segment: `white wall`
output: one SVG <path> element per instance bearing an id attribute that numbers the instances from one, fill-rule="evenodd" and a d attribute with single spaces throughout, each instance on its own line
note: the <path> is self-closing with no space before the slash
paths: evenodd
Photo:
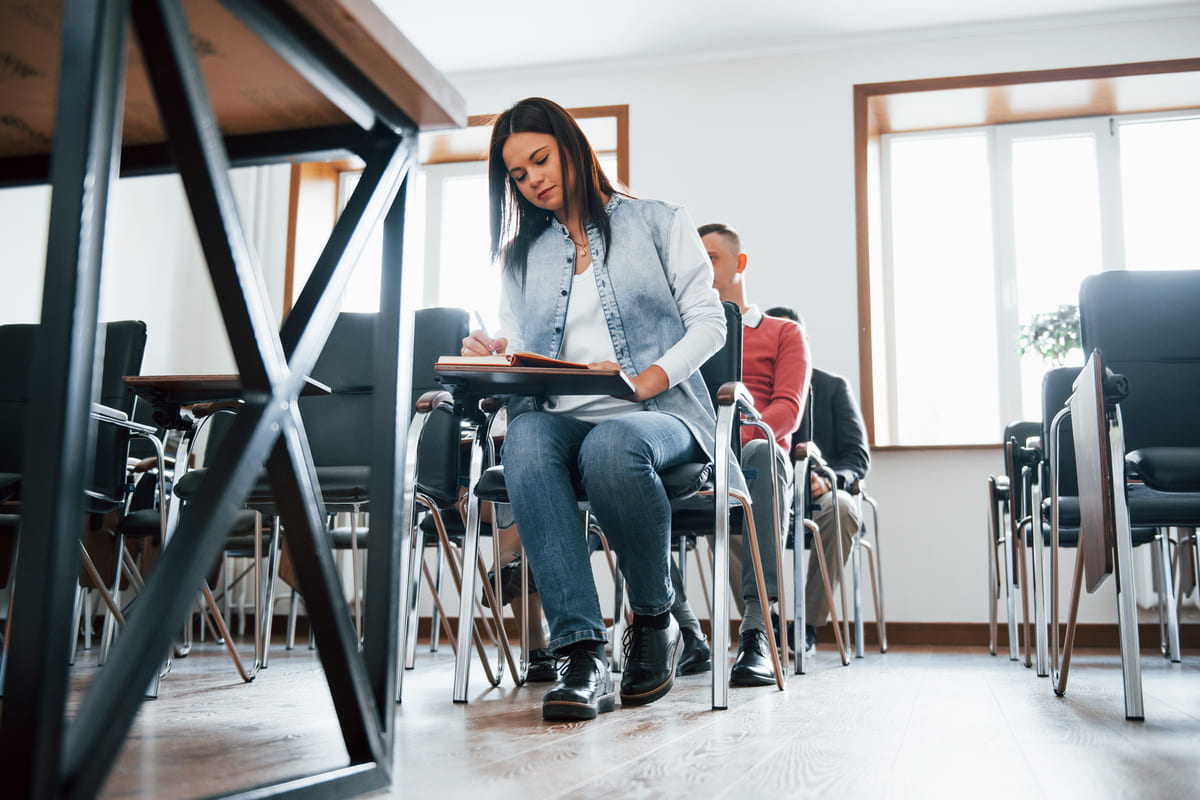
<path id="1" fill-rule="evenodd" d="M 622 104 L 630 105 L 632 191 L 685 205 L 697 223 L 722 220 L 740 229 L 751 257 L 750 296 L 762 304 L 791 303 L 805 314 L 818 366 L 858 379 L 851 86 L 860 83 L 1194 57 L 1200 37 L 1200 16 L 1169 20 L 926 39 L 886 40 L 824 52 L 690 64 L 607 64 L 536 71 L 450 76 L 467 99 L 469 113 L 492 113 L 527 95 L 545 95 L 567 106 Z M 878 453 L 869 483 L 883 510 L 887 613 L 891 621 L 985 622 L 985 478 L 1002 467 L 995 451 L 895 451 Z M 116 193 L 104 268 L 104 320 L 138 316 L 151 324 L 146 372 L 226 371 L 234 368 L 177 177 L 123 180 Z M 0 241 L 5 242 L 0 323 L 38 319 L 48 197 L 45 188 L 0 191 Z M 264 265 L 266 287 L 277 315 L 282 294 L 283 229 L 286 223 L 286 167 L 235 177 L 238 196 Z M 1111 583 L 1083 609 L 1082 622 L 1115 622 Z"/>
<path id="2" fill-rule="evenodd" d="M 805 316 L 818 366 L 858 379 L 852 94 L 853 84 L 1195 57 L 1200 36 L 1200 16 L 1178 19 L 928 39 L 887 40 L 824 52 L 691 64 L 604 64 L 548 70 L 450 76 L 474 115 L 495 112 L 528 95 L 543 95 L 567 106 L 630 104 L 631 189 L 635 194 L 685 204 L 698 224 L 719 220 L 738 228 L 750 257 L 749 296 L 762 305 L 793 304 Z M 985 483 L 988 474 L 1003 471 L 999 451 L 893 451 L 876 453 L 869 485 L 882 507 L 886 608 L 888 620 L 986 622 Z M 1081 622 L 1116 622 L 1111 581 L 1082 607 Z M 1068 557 L 1062 582 L 1068 583 L 1073 559 Z"/>
<path id="3" fill-rule="evenodd" d="M 143 367 L 143 374 L 187 373 L 200 374 L 236 371 L 209 276 L 180 180 L 174 175 L 122 179 L 111 193 L 102 267 L 100 320 L 141 319 L 147 323 L 149 333 Z M 51 191 L 46 187 L 25 187 L 0 191 L 0 240 L 5 242 L 6 254 L 0 266 L 5 298 L 0 303 L 0 324 L 39 321 Z M 275 319 L 279 318 L 282 306 L 289 169 L 285 166 L 235 170 L 230 177 L 248 236 L 260 257 Z"/>

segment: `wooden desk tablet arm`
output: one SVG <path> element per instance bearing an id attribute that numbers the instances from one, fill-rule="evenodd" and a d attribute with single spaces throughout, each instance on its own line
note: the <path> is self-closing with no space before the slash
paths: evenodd
<path id="1" fill-rule="evenodd" d="M 425 393 L 418 398 L 415 408 L 415 413 L 428 413 L 439 406 L 444 405 L 453 406 L 453 397 L 448 391 L 442 390 L 432 390 Z"/>

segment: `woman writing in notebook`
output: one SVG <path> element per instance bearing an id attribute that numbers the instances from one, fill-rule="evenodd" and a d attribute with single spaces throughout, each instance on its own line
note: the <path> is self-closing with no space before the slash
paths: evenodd
<path id="1" fill-rule="evenodd" d="M 662 202 L 635 199 L 614 190 L 580 128 L 563 108 L 545 99 L 530 97 L 498 116 L 492 132 L 489 160 L 490 208 L 493 254 L 503 265 L 500 311 L 502 336 L 493 340 L 479 330 L 463 342 L 462 355 L 473 356 L 524 350 L 600 368 L 621 368 L 630 378 L 635 391 L 629 396 L 557 396 L 540 405 L 531 398 L 511 402 L 503 455 L 507 491 L 550 629 L 550 646 L 568 665 L 542 702 L 545 719 L 588 719 L 615 707 L 615 692 L 605 651 L 606 633 L 572 481 L 581 480 L 597 520 L 620 559 L 635 620 L 624 640 L 626 659 L 619 692 L 624 706 L 656 701 L 671 689 L 679 647 L 678 627 L 669 613 L 674 597 L 668 569 L 671 513 L 658 471 L 680 463 L 711 458 L 716 417 L 698 367 L 724 343 L 725 321 L 706 252 L 685 210 Z"/>

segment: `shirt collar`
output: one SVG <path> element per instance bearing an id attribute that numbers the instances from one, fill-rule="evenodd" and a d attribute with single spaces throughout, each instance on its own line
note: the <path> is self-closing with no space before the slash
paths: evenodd
<path id="1" fill-rule="evenodd" d="M 756 305 L 752 304 L 742 313 L 742 322 L 745 327 L 757 328 L 762 323 L 764 316 L 761 310 Z"/>
<path id="2" fill-rule="evenodd" d="M 614 191 L 605 207 L 606 214 L 611 217 L 616 207 L 624 199 L 615 191 Z M 559 222 L 553 213 L 547 212 L 550 218 L 552 227 L 559 231 L 562 235 L 569 235 L 566 226 Z M 590 230 L 596 226 L 590 219 L 586 224 L 585 229 Z"/>

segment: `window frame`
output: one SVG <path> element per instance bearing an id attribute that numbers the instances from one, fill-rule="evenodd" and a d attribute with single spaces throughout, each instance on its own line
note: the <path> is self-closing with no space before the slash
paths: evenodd
<path id="1" fill-rule="evenodd" d="M 876 441 L 874 368 L 876 348 L 888 347 L 879 330 L 872 330 L 872 281 L 886 288 L 882 267 L 883 223 L 881 209 L 883 181 L 881 170 L 881 135 L 891 132 L 888 103 L 893 100 L 929 92 L 943 92 L 958 95 L 953 102 L 962 102 L 961 122 L 941 120 L 922 129 L 919 121 L 903 131 L 955 129 L 1010 122 L 1171 111 L 1200 106 L 1200 94 L 1187 103 L 1163 107 L 1152 104 L 1141 108 L 1118 107 L 1114 86 L 1124 79 L 1200 71 L 1200 58 L 941 78 L 853 85 L 855 186 L 857 309 L 859 337 L 860 399 L 871 447 L 880 450 L 963 450 L 996 448 L 996 443 L 941 445 L 878 445 Z M 1090 100 L 1082 105 L 1043 108 L 1035 111 L 1014 111 L 1009 99 L 1014 88 L 1029 84 L 1050 84 L 1080 80 L 1088 87 Z M 976 107 L 984 109 L 984 119 L 972 118 Z"/>

